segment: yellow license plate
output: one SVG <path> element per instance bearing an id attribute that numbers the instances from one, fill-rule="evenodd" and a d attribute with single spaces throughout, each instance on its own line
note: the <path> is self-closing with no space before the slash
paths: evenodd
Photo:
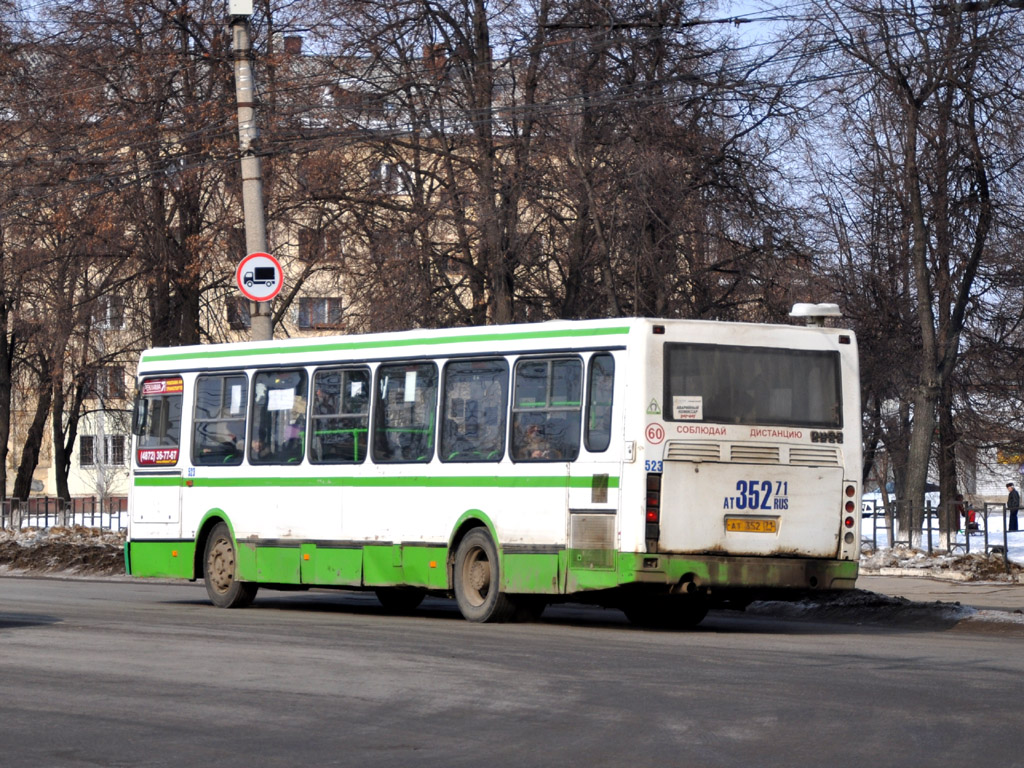
<path id="1" fill-rule="evenodd" d="M 777 533 L 777 519 L 753 518 L 747 518 L 726 518 L 726 530 L 737 532 L 772 533 Z"/>

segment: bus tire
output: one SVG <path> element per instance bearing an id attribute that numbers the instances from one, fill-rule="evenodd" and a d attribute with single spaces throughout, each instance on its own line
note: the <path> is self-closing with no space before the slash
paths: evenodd
<path id="1" fill-rule="evenodd" d="M 497 549 L 486 529 L 474 528 L 463 539 L 456 549 L 453 578 L 455 597 L 460 611 L 465 619 L 472 622 L 504 622 L 512 619 L 516 612 L 516 605 L 508 596 L 500 591 L 500 570 Z"/>
<path id="2" fill-rule="evenodd" d="M 375 588 L 375 595 L 387 613 L 401 614 L 410 613 L 416 609 L 423 601 L 425 594 L 422 590 L 407 588 L 397 587 L 393 588 Z"/>
<path id="3" fill-rule="evenodd" d="M 258 585 L 248 582 L 242 582 L 237 579 L 237 562 L 235 545 L 228 527 L 224 522 L 219 522 L 212 528 L 206 542 L 203 564 L 204 581 L 207 593 L 213 605 L 223 608 L 235 608 L 249 606 L 256 596 Z"/>

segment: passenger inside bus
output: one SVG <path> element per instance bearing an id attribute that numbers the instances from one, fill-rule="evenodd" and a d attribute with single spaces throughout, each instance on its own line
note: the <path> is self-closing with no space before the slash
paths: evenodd
<path id="1" fill-rule="evenodd" d="M 554 458 L 549 441 L 545 438 L 542 426 L 536 423 L 528 425 L 519 443 L 519 459 L 545 459 Z"/>

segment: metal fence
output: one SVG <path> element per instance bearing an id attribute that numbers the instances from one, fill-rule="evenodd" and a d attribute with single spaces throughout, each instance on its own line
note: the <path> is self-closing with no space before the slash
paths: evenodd
<path id="1" fill-rule="evenodd" d="M 106 529 L 115 531 L 127 529 L 128 509 L 127 497 L 76 497 L 69 500 L 50 497 L 34 497 L 25 500 L 7 499 L 0 501 L 0 528 L 18 529 L 29 528 L 46 528 L 56 526 L 82 526 Z"/>
<path id="2" fill-rule="evenodd" d="M 1008 532 L 1009 517 L 1004 504 L 986 502 L 981 510 L 955 502 L 934 505 L 930 503 L 916 504 L 908 500 L 895 500 L 890 502 L 888 511 L 873 501 L 864 501 L 862 508 L 862 543 L 871 545 L 872 549 L 878 549 L 881 531 L 884 544 L 890 541 L 892 546 L 911 547 L 910 531 L 921 531 L 920 544 L 929 554 L 937 551 L 951 554 L 976 552 L 993 556 L 1001 556 L 1005 567 L 1009 571 Z M 902 513 L 908 515 L 912 525 L 904 531 L 895 523 Z M 973 525 L 969 515 L 961 514 L 968 510 L 973 511 Z"/>

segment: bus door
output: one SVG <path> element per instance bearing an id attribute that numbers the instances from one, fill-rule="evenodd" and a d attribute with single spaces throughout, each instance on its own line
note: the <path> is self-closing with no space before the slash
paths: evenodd
<path id="1" fill-rule="evenodd" d="M 837 557 L 842 513 L 843 470 L 836 450 L 831 450 L 831 458 L 805 455 L 815 449 L 777 445 L 756 445 L 669 441 L 666 445 L 663 465 L 659 551 L 664 552 Z"/>
<path id="2" fill-rule="evenodd" d="M 611 353 L 594 353 L 587 362 L 583 406 L 581 411 L 582 441 L 577 459 L 568 463 L 569 481 L 568 501 L 569 515 L 567 536 L 568 566 L 573 587 L 582 588 L 586 579 L 580 572 L 612 571 L 615 567 L 615 554 L 618 549 L 617 513 L 619 504 L 619 481 L 622 441 L 612 439 L 614 406 L 615 360 Z"/>
<path id="3" fill-rule="evenodd" d="M 157 528 L 146 531 L 145 537 L 172 538 L 180 536 L 182 476 L 180 448 L 183 384 L 181 376 L 143 379 L 136 401 L 133 417 L 132 431 L 135 438 L 130 506 L 133 536 L 138 535 L 139 529 L 153 525 Z"/>

